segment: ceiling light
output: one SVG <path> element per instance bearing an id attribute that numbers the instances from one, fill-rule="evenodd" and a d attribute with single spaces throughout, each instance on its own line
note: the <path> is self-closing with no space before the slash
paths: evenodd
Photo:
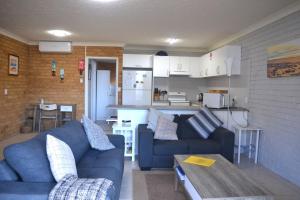
<path id="1" fill-rule="evenodd" d="M 63 37 L 71 35 L 71 33 L 67 31 L 63 30 L 50 30 L 46 32 L 57 37 Z"/>
<path id="2" fill-rule="evenodd" d="M 171 45 L 180 41 L 179 39 L 175 38 L 169 38 L 165 41 Z"/>
<path id="3" fill-rule="evenodd" d="M 91 0 L 94 1 L 105 3 L 116 1 L 118 0 Z"/>

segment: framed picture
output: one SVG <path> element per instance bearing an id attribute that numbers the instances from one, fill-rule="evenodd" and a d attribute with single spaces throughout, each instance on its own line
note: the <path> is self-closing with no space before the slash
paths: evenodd
<path id="1" fill-rule="evenodd" d="M 300 76 L 300 38 L 285 42 L 284 43 L 272 46 L 267 49 L 268 53 L 267 72 L 267 74 L 269 78 L 281 77 Z"/>
<path id="2" fill-rule="evenodd" d="M 11 55 L 11 53 L 8 58 L 8 66 L 9 70 L 8 68 L 9 75 L 18 75 L 19 71 L 19 57 L 15 55 Z"/>

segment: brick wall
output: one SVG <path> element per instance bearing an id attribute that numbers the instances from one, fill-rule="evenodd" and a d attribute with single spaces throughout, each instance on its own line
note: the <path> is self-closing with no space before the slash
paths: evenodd
<path id="1" fill-rule="evenodd" d="M 74 46 L 71 54 L 43 53 L 39 52 L 38 46 L 30 46 L 2 35 L 0 35 L 0 108 L 1 112 L 0 119 L 0 140 L 20 132 L 20 126 L 25 122 L 25 111 L 29 104 L 38 103 L 42 97 L 46 102 L 57 103 L 66 103 L 77 104 L 77 119 L 80 118 L 84 111 L 84 83 L 80 83 L 80 76 L 78 70 L 78 61 L 85 58 L 85 47 L 81 46 Z M 119 69 L 118 79 L 120 88 L 122 85 L 122 66 L 123 48 L 117 47 L 86 47 L 86 56 L 103 57 L 118 57 Z M 20 56 L 20 67 L 19 76 L 8 76 L 8 53 Z M 57 64 L 57 69 L 56 76 L 51 76 L 51 64 L 52 60 L 56 60 Z M 64 68 L 65 73 L 65 77 L 63 81 L 60 80 L 59 75 L 60 68 Z M 4 88 L 8 88 L 8 95 L 4 97 Z M 121 103 L 122 93 L 119 91 L 119 103 Z"/>
<path id="2" fill-rule="evenodd" d="M 277 78 L 267 78 L 267 55 L 266 48 L 270 46 L 298 38 L 300 38 L 300 11 L 293 14 L 260 29 L 236 40 L 232 44 L 242 45 L 242 73 L 243 81 L 238 77 L 233 77 L 232 86 L 233 93 L 244 95 L 242 90 L 246 92 L 249 97 L 250 123 L 255 126 L 262 127 L 264 131 L 260 143 L 260 155 L 259 159 L 260 163 L 292 181 L 300 186 L 300 158 L 299 154 L 300 150 L 300 80 L 300 76 L 295 77 Z M 208 80 L 208 86 L 214 86 L 213 82 Z M 227 85 L 227 79 L 223 78 L 223 84 Z M 220 84 L 221 86 L 222 80 L 218 80 Z M 242 102 L 244 98 L 240 98 Z"/>
<path id="3" fill-rule="evenodd" d="M 0 34 L 0 114 L 0 140 L 6 138 L 15 134 L 19 132 L 21 124 L 23 123 L 25 118 L 24 116 L 26 104 L 26 100 L 27 78 L 28 68 L 29 70 L 28 61 L 28 46 L 25 44 L 7 37 Z M 13 54 L 19 56 L 19 76 L 12 76 L 8 75 L 8 54 Z M 4 96 L 4 88 L 8 88 L 8 95 Z"/>
<path id="4" fill-rule="evenodd" d="M 29 81 L 28 94 L 28 102 L 33 103 L 38 103 L 42 97 L 46 102 L 63 103 L 68 103 L 77 104 L 77 119 L 80 119 L 84 111 L 84 83 L 80 83 L 80 76 L 78 70 L 78 64 L 79 60 L 85 58 L 85 47 L 79 46 L 74 46 L 71 54 L 43 53 L 39 52 L 38 46 L 29 46 L 29 62 L 30 68 L 28 76 Z M 118 63 L 123 63 L 122 62 L 123 48 L 115 47 L 86 47 L 86 55 L 96 57 L 119 57 Z M 57 62 L 57 69 L 56 76 L 51 76 L 51 63 L 53 59 Z M 65 77 L 63 81 L 60 80 L 59 73 L 60 68 L 64 68 L 65 73 Z M 121 87 L 122 81 L 122 64 L 119 67 L 119 87 Z M 121 103 L 121 98 L 119 98 L 119 103 Z M 118 96 L 122 96 L 120 92 Z"/>

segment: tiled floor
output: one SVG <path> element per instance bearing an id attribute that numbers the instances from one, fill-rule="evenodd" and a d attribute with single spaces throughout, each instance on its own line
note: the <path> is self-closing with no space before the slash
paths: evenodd
<path id="1" fill-rule="evenodd" d="M 242 162 L 238 167 L 247 174 L 254 179 L 257 183 L 261 184 L 274 194 L 275 194 L 275 200 L 300 200 L 300 188 L 276 174 L 260 165 L 256 165 L 251 161 L 244 157 L 242 157 Z M 121 189 L 120 200 L 131 200 L 133 195 L 132 194 L 133 189 L 132 186 L 132 169 L 138 169 L 137 161 L 133 162 L 126 158 L 125 164 L 122 185 Z M 37 134 L 35 132 L 31 134 L 20 134 L 6 140 L 0 142 L 0 157 L 2 160 L 3 156 L 2 152 L 5 146 L 22 141 L 27 140 Z"/>

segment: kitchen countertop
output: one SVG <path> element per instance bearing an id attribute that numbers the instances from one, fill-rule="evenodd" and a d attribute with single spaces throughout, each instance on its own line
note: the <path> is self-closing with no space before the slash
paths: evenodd
<path id="1" fill-rule="evenodd" d="M 202 106 L 198 105 L 200 106 L 158 106 L 140 105 L 110 105 L 106 108 L 113 109 L 119 110 L 117 109 L 124 110 L 147 110 L 151 108 L 154 108 L 158 110 L 187 110 L 194 111 L 199 110 Z M 245 111 L 249 112 L 249 110 L 245 108 L 241 107 L 231 107 L 230 110 L 233 111 Z M 211 108 L 211 110 L 216 111 L 225 111 L 228 109 L 226 108 Z"/>

